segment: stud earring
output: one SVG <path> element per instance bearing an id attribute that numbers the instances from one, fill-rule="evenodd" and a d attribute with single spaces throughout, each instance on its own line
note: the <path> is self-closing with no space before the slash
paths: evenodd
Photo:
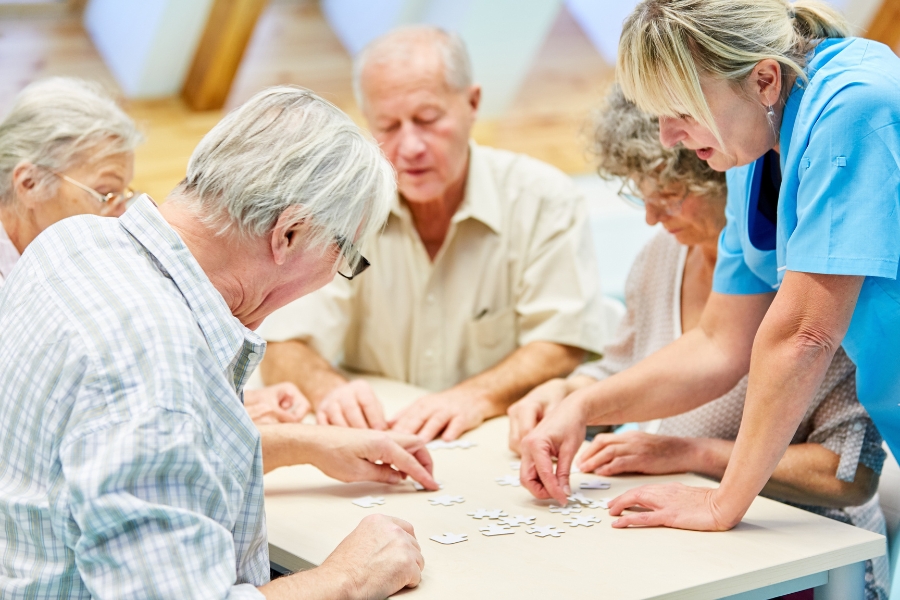
<path id="1" fill-rule="evenodd" d="M 768 120 L 769 120 L 770 124 L 774 124 L 775 118 L 775 114 L 774 109 L 772 105 L 767 106 L 766 116 Z"/>

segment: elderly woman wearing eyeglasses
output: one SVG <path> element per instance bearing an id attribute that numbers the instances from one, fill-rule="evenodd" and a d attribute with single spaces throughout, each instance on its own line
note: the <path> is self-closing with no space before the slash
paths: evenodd
<path id="1" fill-rule="evenodd" d="M 543 384 L 510 408 L 510 447 L 518 453 L 521 440 L 569 394 L 620 373 L 677 339 L 682 333 L 696 328 L 711 292 L 719 236 L 725 225 L 726 184 L 724 174 L 716 172 L 685 147 L 664 148 L 659 139 L 659 122 L 626 100 L 619 88 L 613 91 L 598 119 L 594 142 L 601 176 L 623 178 L 622 199 L 644 210 L 648 225 L 661 223 L 664 229 L 647 244 L 631 269 L 626 290 L 628 310 L 614 342 L 606 346 L 601 360 L 583 365 L 567 379 L 555 379 Z M 855 367 L 844 352 L 839 349 L 798 431 L 762 493 L 828 517 L 884 534 L 886 525 L 875 494 L 884 457 L 881 437 L 856 396 Z M 681 414 L 639 423 L 639 430 L 621 434 L 599 434 L 576 461 L 582 471 L 611 476 L 627 473 L 663 474 L 693 472 L 720 479 L 727 467 L 741 421 L 747 388 L 747 378 L 716 400 Z M 867 562 L 866 600 L 886 599 L 888 567 L 885 557 Z"/>
<path id="2" fill-rule="evenodd" d="M 128 187 L 133 175 L 134 149 L 143 139 L 132 120 L 108 97 L 91 83 L 71 78 L 50 78 L 30 84 L 16 98 L 12 109 L 0 125 L 0 286 L 8 278 L 21 253 L 47 227 L 67 217 L 83 214 L 118 216 L 124 212 L 126 203 L 134 194 Z"/>

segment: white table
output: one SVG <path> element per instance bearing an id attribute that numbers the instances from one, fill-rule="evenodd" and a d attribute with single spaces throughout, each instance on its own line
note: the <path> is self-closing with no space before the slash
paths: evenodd
<path id="1" fill-rule="evenodd" d="M 703 533 L 659 528 L 618 530 L 609 527 L 613 520 L 604 509 L 584 509 L 579 515 L 597 515 L 602 522 L 589 528 L 567 526 L 565 515 L 549 513 L 548 502 L 535 500 L 524 488 L 497 485 L 495 477 L 516 473 L 509 464 L 517 458 L 507 448 L 508 420 L 498 417 L 462 438 L 478 445 L 469 449 L 434 450 L 435 476 L 445 488 L 438 492 L 416 492 L 408 482 L 394 486 L 370 483 L 344 484 L 329 478 L 310 466 L 284 467 L 265 476 L 265 500 L 272 562 L 294 570 L 322 562 L 365 515 L 378 511 L 413 523 L 427 563 L 420 587 L 407 593 L 417 600 L 444 598 L 537 598 L 590 597 L 615 599 L 660 598 L 710 599 L 714 598 L 761 599 L 815 587 L 817 600 L 852 600 L 862 597 L 863 561 L 885 553 L 885 537 L 758 497 L 739 526 L 726 533 Z M 478 508 L 501 508 L 511 515 L 535 515 L 539 525 L 554 525 L 566 531 L 561 537 L 537 538 L 518 526 L 513 535 L 485 537 L 478 531 L 488 523 L 466 515 Z M 591 498 L 611 497 L 647 482 L 679 481 L 691 485 L 712 486 L 716 484 L 691 474 L 659 477 L 634 476 L 610 478 L 612 489 L 583 491 Z M 408 386 L 384 380 L 371 379 L 389 414 L 425 392 Z M 432 505 L 426 500 L 442 494 L 463 495 L 466 503 L 448 507 Z M 441 545 L 428 538 L 446 532 L 468 534 L 468 541 L 452 545 Z M 386 497 L 386 504 L 366 510 L 351 504 L 352 499 L 368 495 Z M 592 474 L 573 474 L 573 490 L 580 482 L 600 479 Z"/>

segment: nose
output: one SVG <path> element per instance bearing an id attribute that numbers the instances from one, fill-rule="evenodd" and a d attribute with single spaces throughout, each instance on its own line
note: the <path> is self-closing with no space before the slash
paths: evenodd
<path id="1" fill-rule="evenodd" d="M 654 226 L 662 220 L 665 215 L 660 209 L 650 204 L 645 204 L 645 219 L 646 223 L 650 226 Z"/>
<path id="2" fill-rule="evenodd" d="M 410 124 L 404 124 L 401 129 L 401 139 L 398 147 L 399 155 L 405 159 L 414 159 L 423 153 L 426 149 L 426 145 L 423 140 L 420 133 L 414 125 Z"/>
<path id="3" fill-rule="evenodd" d="M 685 133 L 680 119 L 669 117 L 659 117 L 660 133 L 660 141 L 664 147 L 669 148 L 673 147 L 685 138 Z"/>

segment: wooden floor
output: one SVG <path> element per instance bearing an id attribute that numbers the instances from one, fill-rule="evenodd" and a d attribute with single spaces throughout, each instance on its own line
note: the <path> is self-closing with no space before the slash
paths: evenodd
<path id="1" fill-rule="evenodd" d="M 573 174 L 590 171 L 584 136 L 591 110 L 601 99 L 612 78 L 612 70 L 599 55 L 571 17 L 562 10 L 511 107 L 502 118 L 478 123 L 474 137 L 481 143 L 528 153 Z M 350 86 L 351 59 L 325 21 L 316 2 L 305 0 L 273 0 L 261 19 L 233 87 L 227 107 L 237 106 L 263 87 L 286 83 L 304 85 L 329 99 L 361 123 Z M 52 75 L 70 75 L 98 80 L 114 90 L 119 90 L 76 17 L 51 15 L 0 19 L 0 111 L 6 113 L 16 93 L 31 80 Z M 221 118 L 221 112 L 197 113 L 189 111 L 178 98 L 160 100 L 123 102 L 129 113 L 139 122 L 148 140 L 138 151 L 134 186 L 160 200 L 183 176 L 187 161 L 198 140 Z"/>

